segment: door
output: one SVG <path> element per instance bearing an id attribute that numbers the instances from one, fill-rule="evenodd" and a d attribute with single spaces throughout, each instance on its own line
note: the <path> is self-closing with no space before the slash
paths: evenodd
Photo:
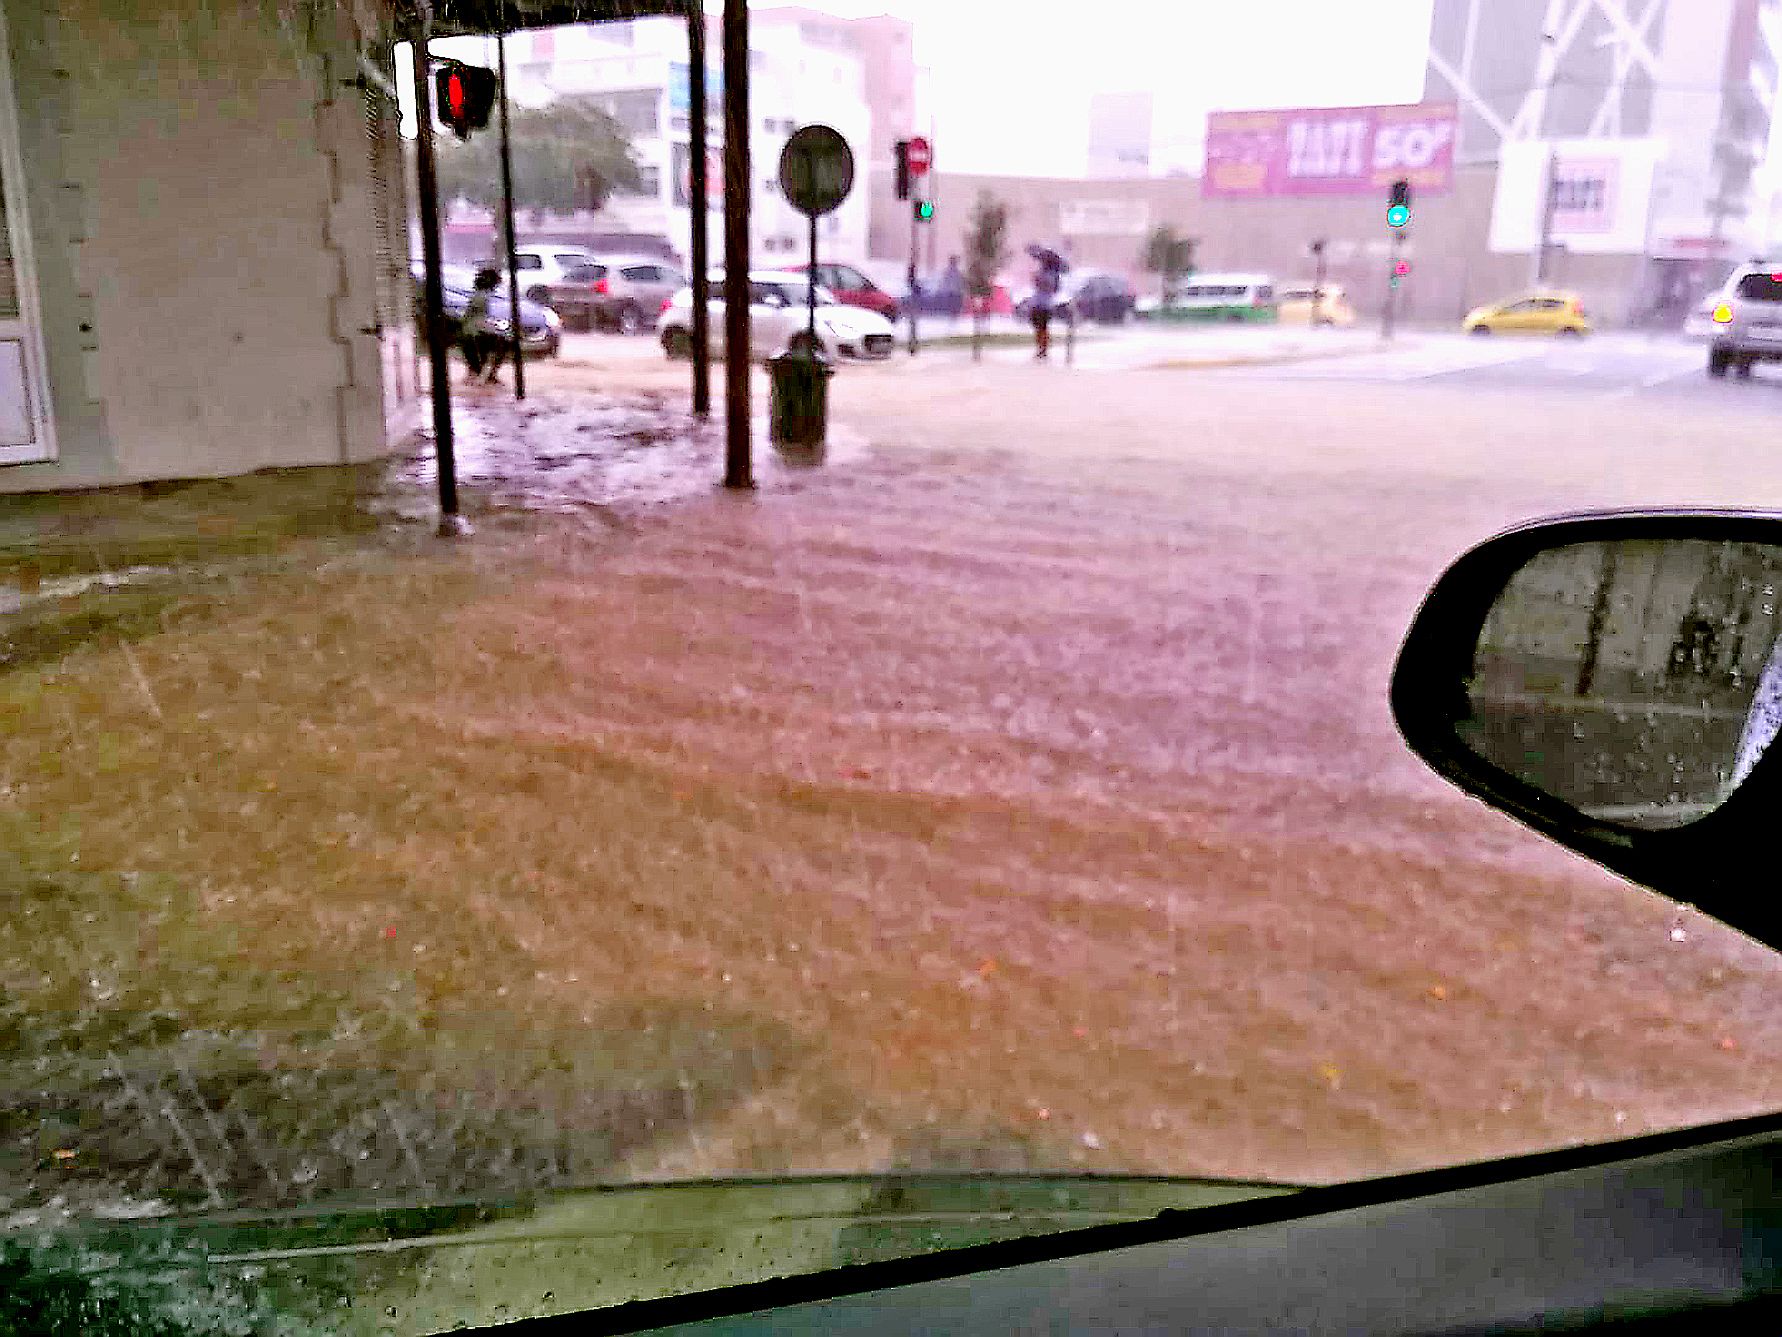
<path id="1" fill-rule="evenodd" d="M 751 281 L 750 336 L 752 354 L 757 357 L 766 357 L 781 351 L 790 332 L 790 304 L 784 293 L 774 285 Z"/>
<path id="2" fill-rule="evenodd" d="M 1537 327 L 1540 321 L 1539 306 L 1535 299 L 1522 299 L 1504 305 L 1486 319 L 1494 330 L 1515 333 L 1525 333 Z"/>
<path id="3" fill-rule="evenodd" d="M 23 162 L 18 136 L 9 47 L 0 11 L 0 465 L 50 460 L 56 456 L 36 285 L 26 215 Z"/>

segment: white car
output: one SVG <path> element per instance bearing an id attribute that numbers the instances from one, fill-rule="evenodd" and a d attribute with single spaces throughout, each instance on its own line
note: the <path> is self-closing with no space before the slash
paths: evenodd
<path id="1" fill-rule="evenodd" d="M 751 351 L 756 358 L 771 357 L 784 350 L 792 336 L 808 329 L 810 289 L 803 275 L 778 271 L 753 271 L 749 274 Z M 894 326 L 881 315 L 866 309 L 840 303 L 827 288 L 816 285 L 816 332 L 822 353 L 829 359 L 887 360 L 892 354 L 896 338 Z M 693 348 L 691 287 L 677 291 L 663 310 L 657 323 L 664 351 L 672 358 L 690 357 Z M 710 350 L 717 355 L 724 351 L 725 323 L 722 274 L 712 275 L 708 302 Z"/>
<path id="2" fill-rule="evenodd" d="M 563 282 L 568 270 L 598 262 L 594 252 L 584 247 L 566 244 L 529 243 L 517 246 L 515 252 L 520 290 L 523 298 L 543 305 L 548 303 L 552 286 Z M 503 258 L 491 263 L 505 275 L 507 262 Z"/>

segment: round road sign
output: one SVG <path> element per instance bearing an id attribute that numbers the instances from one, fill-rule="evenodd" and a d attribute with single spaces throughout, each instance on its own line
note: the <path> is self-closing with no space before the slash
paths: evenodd
<path id="1" fill-rule="evenodd" d="M 911 176 L 923 176 L 930 170 L 932 163 L 931 147 L 926 137 L 917 136 L 908 141 L 907 159 Z"/>
<path id="2" fill-rule="evenodd" d="M 843 136 L 827 125 L 808 125 L 797 130 L 787 141 L 780 156 L 779 181 L 784 196 L 794 208 L 808 216 L 815 217 L 831 212 L 847 197 L 853 185 L 855 166 L 852 152 Z"/>

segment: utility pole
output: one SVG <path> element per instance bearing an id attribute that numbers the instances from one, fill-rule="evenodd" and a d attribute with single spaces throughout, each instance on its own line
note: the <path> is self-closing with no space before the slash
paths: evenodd
<path id="1" fill-rule="evenodd" d="M 1548 281 L 1553 225 L 1557 207 L 1559 162 L 1556 141 L 1546 136 L 1549 123 L 1548 108 L 1558 69 L 1557 40 L 1555 33 L 1545 32 L 1542 37 L 1540 95 L 1534 129 L 1537 138 L 1546 138 L 1548 142 L 1540 230 L 1535 257 L 1533 285 L 1537 288 L 1545 287 Z"/>
<path id="2" fill-rule="evenodd" d="M 724 7 L 722 18 L 723 54 L 725 241 L 724 291 L 726 326 L 726 456 L 724 486 L 733 489 L 752 489 L 752 374 L 749 270 L 751 258 L 750 219 L 753 186 L 751 165 L 749 12 L 746 0 L 735 0 Z M 692 170 L 704 171 L 704 163 L 696 163 Z"/>
<path id="3" fill-rule="evenodd" d="M 706 22 L 703 4 L 694 4 L 688 9 L 689 89 L 689 178 L 691 287 L 693 300 L 692 317 L 693 413 L 700 418 L 709 418 L 711 409 L 708 217 L 708 178 L 706 44 Z"/>
<path id="4" fill-rule="evenodd" d="M 1317 328 L 1323 312 L 1324 290 L 1327 277 L 1327 239 L 1319 238 L 1310 243 L 1309 249 L 1315 260 L 1315 274 L 1311 322 L 1313 329 Z"/>
<path id="5" fill-rule="evenodd" d="M 503 229 L 505 236 L 505 258 L 508 280 L 511 350 L 514 369 L 514 392 L 516 400 L 525 400 L 525 380 L 522 343 L 523 339 L 514 218 L 508 86 L 507 79 L 505 12 L 504 4 L 503 29 L 497 36 L 498 75 L 500 83 L 499 104 L 499 134 L 500 164 L 503 199 Z"/>
<path id="6" fill-rule="evenodd" d="M 1388 285 L 1382 320 L 1382 339 L 1391 340 L 1395 335 L 1399 286 L 1401 282 L 1400 267 L 1402 256 L 1403 230 L 1396 228 L 1392 232 L 1391 247 L 1388 262 Z"/>
<path id="7" fill-rule="evenodd" d="M 912 357 L 918 354 L 918 312 L 920 301 L 918 286 L 918 268 L 919 220 L 915 211 L 912 207 L 910 227 L 910 248 L 907 275 L 909 329 L 908 334 L 908 352 Z"/>
<path id="8" fill-rule="evenodd" d="M 423 298 L 430 352 L 432 413 L 440 510 L 439 532 L 443 537 L 467 533 L 468 526 L 460 514 L 456 483 L 453 420 L 450 393 L 449 347 L 445 327 L 442 269 L 442 251 L 433 130 L 433 105 L 430 69 L 431 4 L 419 0 L 410 32 L 417 126 L 416 143 L 417 186 L 424 269 Z"/>

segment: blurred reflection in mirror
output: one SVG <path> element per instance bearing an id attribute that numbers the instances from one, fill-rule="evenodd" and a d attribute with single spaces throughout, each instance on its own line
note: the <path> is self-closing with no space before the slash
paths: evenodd
<path id="1" fill-rule="evenodd" d="M 1689 540 L 1634 540 L 1573 545 L 1542 552 L 1511 579 L 1484 623 L 1468 688 L 1471 716 L 1461 727 L 1466 745 L 1503 770 L 1599 821 L 1640 829 L 1682 826 L 1717 808 L 1747 775 L 1782 723 L 1782 602 L 1782 547 Z"/>

